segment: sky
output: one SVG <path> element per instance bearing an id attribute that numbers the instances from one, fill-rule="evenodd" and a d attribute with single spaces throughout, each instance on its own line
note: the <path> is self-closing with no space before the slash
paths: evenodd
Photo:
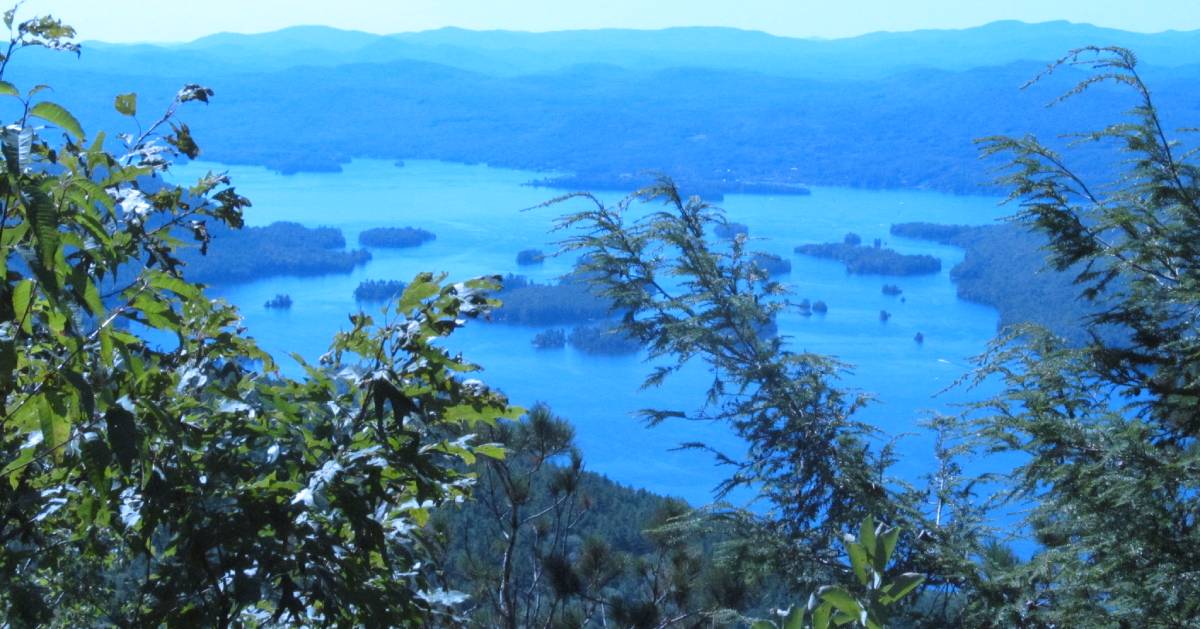
<path id="1" fill-rule="evenodd" d="M 966 28 L 1005 18 L 1032 22 L 1066 20 L 1142 32 L 1200 29 L 1200 0 L 585 0 L 25 0 L 21 15 L 51 13 L 78 28 L 80 39 L 116 42 L 181 42 L 218 32 L 257 33 L 295 25 L 321 25 L 379 33 L 417 31 L 450 26 L 474 29 L 500 29 L 538 31 L 590 28 L 659 28 L 673 26 L 723 26 L 760 30 L 783 36 L 835 38 L 877 31 L 902 31 L 929 28 Z"/>

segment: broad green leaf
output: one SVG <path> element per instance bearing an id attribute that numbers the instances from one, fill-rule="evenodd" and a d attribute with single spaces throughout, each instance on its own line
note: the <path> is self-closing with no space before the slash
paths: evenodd
<path id="1" fill-rule="evenodd" d="M 402 313 L 408 312 L 415 308 L 424 300 L 435 295 L 439 292 L 439 286 L 426 274 L 421 274 L 405 289 L 399 301 L 398 311 Z"/>
<path id="2" fill-rule="evenodd" d="M 57 104 L 47 101 L 43 101 L 36 104 L 30 109 L 29 114 L 49 122 L 70 134 L 77 140 L 82 140 L 85 134 L 79 122 L 69 111 Z"/>
<path id="3" fill-rule="evenodd" d="M 36 453 L 36 447 L 27 447 L 21 449 L 17 457 L 7 464 L 1 472 L 0 470 L 0 475 L 7 476 L 11 487 L 15 490 L 18 486 L 22 475 L 27 467 L 33 460 Z"/>
<path id="4" fill-rule="evenodd" d="M 98 334 L 101 350 L 100 354 L 104 367 L 111 367 L 113 364 L 113 341 L 111 332 L 108 325 L 99 329 Z"/>
<path id="5" fill-rule="evenodd" d="M 421 508 L 408 509 L 408 513 L 416 524 L 421 527 L 425 526 L 428 522 L 430 516 L 428 510 Z"/>
<path id="6" fill-rule="evenodd" d="M 847 540 L 846 545 L 847 553 L 850 558 L 852 569 L 857 580 L 864 586 L 868 584 L 870 576 L 869 574 L 870 566 L 865 548 L 858 542 Z"/>
<path id="7" fill-rule="evenodd" d="M 93 281 L 87 280 L 84 285 L 84 300 L 92 315 L 98 319 L 102 318 L 105 314 L 105 310 L 99 290 Z"/>
<path id="8" fill-rule="evenodd" d="M 70 436 L 71 422 L 62 403 L 55 404 L 43 404 L 40 410 L 40 421 L 45 447 L 51 452 L 54 461 L 61 461 L 63 454 L 63 448 Z"/>
<path id="9" fill-rule="evenodd" d="M 750 629 L 777 629 L 776 625 L 772 622 L 767 620 L 756 620 L 750 625 Z"/>
<path id="10" fill-rule="evenodd" d="M 19 97 L 19 92 L 16 87 L 12 84 L 6 81 L 0 81 L 0 95 L 15 96 Z"/>
<path id="11" fill-rule="evenodd" d="M 804 622 L 806 614 L 806 607 L 799 605 L 793 605 L 783 622 L 782 629 L 803 629 Z"/>
<path id="12" fill-rule="evenodd" d="M 833 609 L 829 603 L 820 604 L 813 612 L 812 619 L 812 625 L 813 629 L 828 629 L 831 620 Z"/>
<path id="13" fill-rule="evenodd" d="M 51 331 L 56 335 L 61 335 L 66 329 L 68 321 L 67 315 L 60 308 L 51 308 L 45 311 L 47 325 Z"/>
<path id="14" fill-rule="evenodd" d="M 70 186 L 81 191 L 86 195 L 88 200 L 93 203 L 98 203 L 104 206 L 107 211 L 111 214 L 115 207 L 115 202 L 109 194 L 107 194 L 103 187 L 96 183 L 88 180 L 76 178 L 71 181 Z"/>
<path id="15" fill-rule="evenodd" d="M 877 572 L 884 573 L 897 543 L 900 531 L 899 527 L 893 527 L 884 531 L 882 535 L 878 537 L 876 544 L 876 550 L 874 558 L 874 565 Z"/>
<path id="16" fill-rule="evenodd" d="M 48 270 L 53 267 L 54 259 L 59 247 L 60 240 L 58 207 L 50 196 L 41 190 L 36 188 L 30 191 L 29 205 L 27 216 L 31 224 L 35 236 L 38 259 L 44 269 Z M 48 281 L 53 276 L 47 276 Z"/>
<path id="17" fill-rule="evenodd" d="M 13 290 L 12 300 L 13 310 L 22 330 L 27 334 L 32 334 L 32 323 L 33 315 L 30 308 L 33 294 L 33 280 L 26 279 L 17 283 Z"/>
<path id="18" fill-rule="evenodd" d="M 199 298 L 201 294 L 201 289 L 196 285 L 162 272 L 156 272 L 149 275 L 149 282 L 152 287 L 173 292 L 182 297 L 189 300 Z"/>
<path id="19" fill-rule="evenodd" d="M 137 97 L 136 93 L 119 94 L 115 98 L 115 107 L 118 112 L 126 116 L 135 116 L 137 109 Z"/>
<path id="20" fill-rule="evenodd" d="M 853 618 L 857 618 L 862 610 L 862 606 L 850 593 L 840 586 L 829 586 L 819 589 L 818 596 L 825 602 L 832 605 L 845 614 L 849 615 Z"/>
<path id="21" fill-rule="evenodd" d="M 891 580 L 883 589 L 885 596 L 883 602 L 889 604 L 902 598 L 911 592 L 923 583 L 925 579 L 924 575 L 916 573 L 904 573 Z"/>
<path id="22" fill-rule="evenodd" d="M 868 515 L 863 521 L 860 526 L 860 530 L 858 538 L 858 542 L 862 545 L 869 555 L 873 554 L 875 546 L 876 531 L 876 524 L 873 516 Z"/>
<path id="23" fill-rule="evenodd" d="M 177 330 L 179 326 L 179 316 L 166 304 L 149 294 L 144 293 L 135 298 L 133 304 L 143 315 L 147 324 L 156 328 L 171 331 Z"/>

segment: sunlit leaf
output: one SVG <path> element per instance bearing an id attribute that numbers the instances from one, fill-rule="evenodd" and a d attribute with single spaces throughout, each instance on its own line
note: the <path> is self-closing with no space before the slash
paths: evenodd
<path id="1" fill-rule="evenodd" d="M 70 134 L 77 140 L 82 140 L 85 134 L 79 122 L 69 111 L 57 104 L 47 101 L 42 101 L 30 108 L 29 114 L 47 121 Z"/>
<path id="2" fill-rule="evenodd" d="M 137 97 L 136 93 L 119 94 L 115 98 L 115 109 L 120 113 L 126 116 L 136 116 L 137 108 Z"/>

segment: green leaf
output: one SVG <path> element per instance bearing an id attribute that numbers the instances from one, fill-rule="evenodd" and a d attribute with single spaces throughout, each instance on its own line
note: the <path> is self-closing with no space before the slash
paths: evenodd
<path id="1" fill-rule="evenodd" d="M 20 449 L 19 455 L 5 466 L 0 475 L 7 476 L 11 487 L 15 490 L 19 485 L 21 476 L 26 468 L 33 460 L 36 453 L 36 448 L 32 447 Z"/>
<path id="2" fill-rule="evenodd" d="M 924 582 L 925 576 L 917 573 L 904 573 L 890 581 L 883 589 L 885 596 L 883 602 L 889 604 L 902 598 L 910 593 Z"/>
<path id="3" fill-rule="evenodd" d="M 423 273 L 415 278 L 404 291 L 399 301 L 398 311 L 402 313 L 408 312 L 415 308 L 424 300 L 437 294 L 439 290 L 439 286 L 434 282 L 429 274 Z"/>
<path id="4" fill-rule="evenodd" d="M 804 620 L 806 615 L 806 608 L 801 605 L 793 605 L 789 611 L 783 623 L 782 629 L 803 629 Z"/>
<path id="5" fill-rule="evenodd" d="M 862 610 L 862 606 L 850 593 L 840 586 L 829 586 L 821 588 L 818 592 L 818 596 L 825 602 L 835 607 L 842 612 L 854 618 L 858 617 Z"/>
<path id="6" fill-rule="evenodd" d="M 12 298 L 14 314 L 19 322 L 22 330 L 27 334 L 32 334 L 32 321 L 33 317 L 30 308 L 33 291 L 33 280 L 26 279 L 21 281 L 14 287 Z"/>
<path id="7" fill-rule="evenodd" d="M 860 543 L 848 539 L 846 543 L 847 552 L 850 558 L 852 568 L 856 578 L 860 584 L 866 586 L 870 580 L 869 569 L 869 563 L 866 550 Z"/>
<path id="8" fill-rule="evenodd" d="M 114 350 L 112 335 L 109 327 L 106 326 L 99 329 L 98 334 L 101 350 L 100 354 L 104 367 L 111 367 L 113 364 L 113 348 Z"/>
<path id="9" fill-rule="evenodd" d="M 893 553 L 897 543 L 900 531 L 899 527 L 892 527 L 883 532 L 883 534 L 877 538 L 874 559 L 874 564 L 875 570 L 881 574 L 885 572 L 887 564 Z"/>
<path id="10" fill-rule="evenodd" d="M 43 404 L 40 411 L 41 430 L 43 434 L 45 446 L 53 453 L 54 460 L 59 461 L 63 455 L 63 448 L 70 436 L 71 423 L 63 405 L 59 404 Z"/>
<path id="11" fill-rule="evenodd" d="M 137 97 L 136 93 L 119 94 L 115 98 L 115 109 L 124 116 L 136 116 L 137 106 Z"/>
<path id="12" fill-rule="evenodd" d="M 12 84 L 6 81 L 0 81 L 0 95 L 4 95 L 13 96 L 19 97 L 19 92 L 17 88 Z"/>
<path id="13" fill-rule="evenodd" d="M 82 140 L 85 134 L 79 122 L 69 111 L 57 104 L 47 101 L 36 103 L 29 111 L 30 115 L 40 118 L 60 128 L 70 134 L 77 140 Z"/>
<path id="14" fill-rule="evenodd" d="M 767 620 L 756 620 L 750 625 L 750 629 L 777 629 L 776 625 L 772 622 Z"/>
<path id="15" fill-rule="evenodd" d="M 198 299 L 201 295 L 201 291 L 200 287 L 181 279 L 162 272 L 155 272 L 149 275 L 149 283 L 152 287 L 173 292 L 186 300 L 193 300 Z"/>
<path id="16" fill-rule="evenodd" d="M 833 609 L 830 604 L 824 603 L 816 608 L 813 612 L 813 617 L 812 625 L 813 629 L 829 629 Z"/>
<path id="17" fill-rule="evenodd" d="M 105 312 L 100 293 L 98 288 L 94 282 L 87 280 L 84 285 L 84 302 L 88 307 L 92 315 L 98 319 L 102 318 Z"/>
<path id="18" fill-rule="evenodd" d="M 42 267 L 48 271 L 53 268 L 55 255 L 58 250 L 60 240 L 58 207 L 46 193 L 39 189 L 32 189 L 30 195 L 28 217 L 34 232 L 38 257 Z M 45 278 L 48 282 L 53 275 L 49 272 Z"/>
<path id="19" fill-rule="evenodd" d="M 875 534 L 876 524 L 873 516 L 868 515 L 861 523 L 858 541 L 867 550 L 869 555 L 875 549 Z"/>

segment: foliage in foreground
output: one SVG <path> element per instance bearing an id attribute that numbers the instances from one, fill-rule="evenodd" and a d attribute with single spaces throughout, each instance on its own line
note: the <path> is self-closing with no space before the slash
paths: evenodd
<path id="1" fill-rule="evenodd" d="M 1003 179 L 1019 206 L 1017 221 L 1048 237 L 1050 263 L 1059 271 L 1074 269 L 1084 297 L 1098 310 L 1086 320 L 1087 343 L 1075 348 L 1042 329 L 1028 328 L 996 342 L 985 358 L 981 377 L 995 375 L 1004 381 L 1003 393 L 981 407 L 985 416 L 966 429 L 984 435 L 988 447 L 1021 453 L 1023 461 L 1013 473 L 1012 499 L 1033 505 L 1026 524 L 1041 548 L 1033 560 L 997 576 L 1025 586 L 1018 599 L 988 611 L 997 624 L 1055 626 L 1194 626 L 1200 619 L 1200 528 L 1196 527 L 1200 474 L 1200 249 L 1200 169 L 1195 152 L 1169 137 L 1130 51 L 1113 48 L 1091 48 L 1074 52 L 1058 64 L 1087 66 L 1094 72 L 1067 97 L 1108 81 L 1129 90 L 1135 102 L 1126 119 L 1082 139 L 1120 150 L 1126 169 L 1109 182 L 1086 181 L 1068 166 L 1069 160 L 1031 137 L 985 139 L 985 152 L 1009 156 L 1013 166 Z"/>
<path id="2" fill-rule="evenodd" d="M 303 365 L 304 378 L 285 377 L 240 327 L 238 312 L 181 277 L 179 232 L 191 234 L 203 252 L 210 238 L 207 224 L 240 227 L 246 201 L 223 175 L 208 175 L 187 189 L 165 184 L 161 178 L 173 156 L 199 154 L 187 126 L 175 120 L 176 108 L 194 101 L 207 102 L 213 91 L 194 85 L 184 87 L 166 112 L 135 135 L 87 135 L 70 112 L 1 81 L 0 95 L 20 101 L 24 115 L 5 131 L 0 193 L 0 402 L 3 406 L 0 460 L 0 611 L 11 626 L 194 626 L 268 622 L 405 625 L 423 623 L 454 599 L 439 587 L 422 527 L 433 507 L 465 496 L 471 480 L 458 466 L 480 454 L 499 455 L 496 446 L 471 446 L 471 430 L 517 412 L 478 381 L 463 379 L 474 367 L 437 346 L 436 341 L 495 305 L 484 296 L 497 285 L 489 279 L 446 286 L 430 275 L 417 276 L 398 299 L 392 316 L 379 323 L 357 314 L 318 365 Z M 17 49 L 32 45 L 65 48 L 74 31 L 47 17 L 15 25 L 11 11 L 5 15 Z M 137 97 L 128 93 L 115 99 L 118 112 L 136 118 Z M 53 125 L 53 130 L 32 128 L 34 117 Z"/>
<path id="3" fill-rule="evenodd" d="M 778 625 L 770 620 L 760 620 L 751 625 L 751 629 L 827 629 L 832 626 L 852 625 L 869 629 L 883 629 L 891 616 L 889 607 L 906 597 L 924 582 L 924 576 L 914 573 L 906 573 L 890 577 L 886 575 L 887 567 L 900 536 L 899 528 L 877 525 L 869 515 L 862 523 L 857 537 L 847 534 L 844 542 L 856 583 L 855 592 L 841 586 L 824 586 L 813 593 L 806 605 L 796 605 L 782 614 L 784 618 Z"/>
<path id="4" fill-rule="evenodd" d="M 928 528 L 923 504 L 930 496 L 894 481 L 886 474 L 892 459 L 888 444 L 873 448 L 877 433 L 852 417 L 866 399 L 834 386 L 844 366 L 829 357 L 790 350 L 785 338 L 770 334 L 776 314 L 789 307 L 785 290 L 759 262 L 743 235 L 715 241 L 706 237 L 727 223 L 721 210 L 694 197 L 685 200 L 672 182 L 665 179 L 610 206 L 590 195 L 570 195 L 587 200 L 587 208 L 560 218 L 559 227 L 567 233 L 565 248 L 582 253 L 582 274 L 622 317 L 620 329 L 644 345 L 654 366 L 644 386 L 657 386 L 686 364 L 703 363 L 713 376 L 704 407 L 692 413 L 677 409 L 652 409 L 644 412 L 648 423 L 688 420 L 725 422 L 747 445 L 744 455 L 714 450 L 704 443 L 686 443 L 683 447 L 709 450 L 732 474 L 718 487 L 721 495 L 751 490 L 764 507 L 761 512 L 715 506 L 679 524 L 694 530 L 722 530 L 714 558 L 741 587 L 766 588 L 796 595 L 830 583 L 852 583 L 851 569 L 839 563 L 835 543 L 869 514 L 918 532 Z M 919 557 L 908 544 L 897 552 L 898 562 L 906 572 Z"/>

